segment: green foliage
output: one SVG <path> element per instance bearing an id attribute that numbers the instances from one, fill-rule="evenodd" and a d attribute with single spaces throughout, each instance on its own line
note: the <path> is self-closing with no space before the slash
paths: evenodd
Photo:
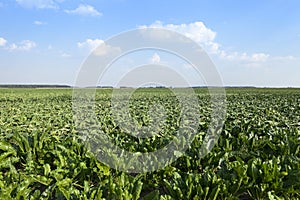
<path id="1" fill-rule="evenodd" d="M 199 155 L 200 149 L 209 126 L 211 110 L 209 94 L 206 89 L 194 89 L 199 98 L 199 126 L 196 136 L 186 152 L 175 151 L 174 156 L 181 156 L 174 162 L 159 170 L 142 174 L 126 173 L 113 169 L 97 160 L 96 156 L 85 147 L 74 124 L 72 109 L 72 89 L 0 89 L 0 199 L 145 199 L 212 199 L 300 199 L 300 89 L 227 89 L 227 117 L 220 137 L 216 145 L 208 155 L 202 159 Z M 134 152 L 152 152 L 165 146 L 173 139 L 178 147 L 186 144 L 177 140 L 175 133 L 179 126 L 181 108 L 177 99 L 168 89 L 139 89 L 131 98 L 129 107 L 130 115 L 138 127 L 147 127 L 154 123 L 160 123 L 159 119 L 165 119 L 160 130 L 153 130 L 151 137 L 137 138 L 133 134 L 144 134 L 137 131 L 130 136 L 113 118 L 111 111 L 111 89 L 98 89 L 95 106 L 98 122 L 106 136 L 116 145 L 126 150 Z M 154 105 L 162 105 L 166 112 L 164 117 Z M 120 96 L 117 102 L 120 108 L 124 107 L 123 102 L 124 97 Z M 183 94 L 186 90 L 180 89 Z"/>

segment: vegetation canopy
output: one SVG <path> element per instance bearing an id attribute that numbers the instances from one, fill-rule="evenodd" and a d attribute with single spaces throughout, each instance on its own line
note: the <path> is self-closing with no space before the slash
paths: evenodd
<path id="1" fill-rule="evenodd" d="M 53 89 L 9 88 L 0 90 L 0 199 L 139 199 L 296 199 L 300 199 L 300 89 L 268 89 L 246 88 L 227 88 L 227 113 L 226 120 L 219 138 L 212 151 L 202 158 L 198 155 L 211 120 L 211 98 L 206 88 L 193 88 L 198 97 L 199 105 L 199 125 L 196 136 L 183 154 L 176 151 L 172 153 L 180 158 L 161 169 L 153 172 L 141 173 L 126 173 L 112 168 L 98 160 L 95 154 L 91 152 L 79 135 L 80 127 L 75 127 L 72 108 L 72 89 Z M 111 112 L 111 102 L 110 95 L 114 89 L 97 89 L 95 104 L 95 111 L 97 118 L 97 122 L 108 139 L 117 146 L 127 151 L 144 153 L 153 152 L 163 147 L 176 138 L 175 132 L 178 128 L 178 124 L 181 108 L 175 95 L 166 88 L 145 88 L 136 90 L 130 99 L 129 109 L 130 115 L 138 125 L 146 127 L 160 117 L 158 112 L 154 109 L 149 109 L 151 105 L 160 104 L 166 112 L 162 126 L 159 131 L 154 130 L 150 137 L 134 137 L 134 133 L 129 134 L 116 123 Z M 122 106 L 122 96 L 118 96 L 119 102 Z M 180 92 L 184 93 L 185 89 L 181 88 Z"/>

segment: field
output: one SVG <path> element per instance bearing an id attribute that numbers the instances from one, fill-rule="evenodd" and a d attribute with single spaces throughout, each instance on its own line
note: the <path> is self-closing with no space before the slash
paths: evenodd
<path id="1" fill-rule="evenodd" d="M 210 97 L 204 88 L 195 89 L 200 105 L 198 109 L 200 114 L 196 137 L 183 155 L 174 162 L 158 170 L 142 173 L 126 173 L 108 166 L 97 159 L 94 153 L 89 150 L 82 139 L 74 122 L 72 107 L 72 89 L 0 89 L 0 199 L 187 199 L 300 199 L 300 89 L 276 89 L 230 88 L 226 89 L 227 97 L 227 110 L 226 119 L 219 139 L 210 153 L 203 158 L 199 157 L 199 151 L 210 122 Z M 168 89 L 139 89 L 131 98 L 129 109 L 131 115 L 140 126 L 146 126 L 154 121 L 159 113 L 153 111 L 151 117 L 148 112 L 150 105 L 159 103 L 164 106 L 168 114 L 163 129 L 150 137 L 144 138 L 137 138 L 129 135 L 114 122 L 111 112 L 110 89 L 98 89 L 95 104 L 95 111 L 99 124 L 104 132 L 115 145 L 132 152 L 152 152 L 163 147 L 175 138 L 174 130 L 178 129 L 178 119 L 180 108 L 176 99 Z M 119 96 L 119 102 L 122 106 L 122 96 Z"/>

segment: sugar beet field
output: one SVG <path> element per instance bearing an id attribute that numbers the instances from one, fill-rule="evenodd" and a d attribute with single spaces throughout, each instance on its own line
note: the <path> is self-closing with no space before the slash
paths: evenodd
<path id="1" fill-rule="evenodd" d="M 227 106 L 226 119 L 220 137 L 211 152 L 204 157 L 199 157 L 199 151 L 210 122 L 210 97 L 206 89 L 202 88 L 195 89 L 199 103 L 199 125 L 196 136 L 183 155 L 173 162 L 160 169 L 143 173 L 130 173 L 110 167 L 96 157 L 88 148 L 74 123 L 72 104 L 72 89 L 0 89 L 0 199 L 144 199 L 271 199 L 300 199 L 300 89 L 274 89 L 232 88 L 226 89 Z M 175 138 L 174 132 L 178 127 L 178 113 L 181 111 L 175 96 L 167 89 L 140 89 L 135 92 L 130 99 L 130 116 L 141 126 L 146 126 L 154 121 L 159 114 L 153 110 L 149 116 L 149 106 L 160 103 L 165 109 L 167 114 L 164 125 L 162 130 L 149 137 L 142 138 L 129 135 L 114 122 L 111 112 L 111 102 L 110 95 L 113 89 L 97 89 L 95 105 L 95 111 L 98 121 L 103 133 L 107 135 L 114 144 L 127 151 L 144 153 L 156 151 Z M 122 105 L 122 95 L 118 101 Z"/>

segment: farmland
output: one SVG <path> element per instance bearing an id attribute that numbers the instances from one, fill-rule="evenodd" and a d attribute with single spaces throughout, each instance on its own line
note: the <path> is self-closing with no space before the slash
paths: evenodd
<path id="1" fill-rule="evenodd" d="M 0 89 L 0 199 L 300 199 L 300 89 L 268 89 L 246 88 L 226 88 L 227 100 L 227 108 L 226 119 L 219 139 L 211 152 L 203 158 L 199 156 L 199 151 L 210 122 L 210 96 L 205 88 L 199 88 L 195 89 L 199 102 L 199 126 L 195 138 L 184 154 L 174 162 L 162 168 L 151 172 L 139 173 L 128 173 L 112 168 L 98 160 L 93 152 L 88 149 L 79 134 L 74 122 L 72 107 L 72 89 Z M 163 130 L 148 138 L 137 138 L 127 134 L 114 123 L 111 113 L 111 102 L 110 95 L 113 89 L 97 89 L 95 105 L 95 112 L 100 126 L 114 144 L 129 151 L 138 152 L 151 152 L 163 147 L 174 138 L 173 131 L 179 128 L 176 123 L 180 110 L 175 96 L 167 89 L 140 89 L 131 97 L 130 106 L 130 114 L 142 126 L 155 121 L 156 114 L 149 116 L 148 111 L 149 105 L 158 103 L 165 107 L 168 112 Z M 122 104 L 122 95 L 118 101 Z"/>

